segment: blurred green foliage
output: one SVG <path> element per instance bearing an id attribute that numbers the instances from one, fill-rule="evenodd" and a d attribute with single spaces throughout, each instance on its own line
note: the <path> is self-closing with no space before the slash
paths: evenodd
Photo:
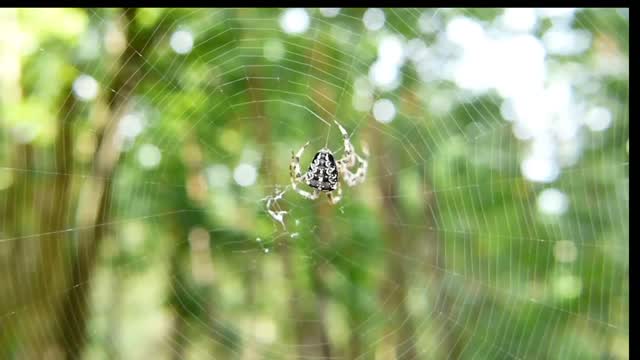
<path id="1" fill-rule="evenodd" d="M 505 101 L 495 89 L 473 94 L 446 75 L 458 49 L 446 40 L 453 19 L 465 18 L 484 27 L 486 34 L 512 35 L 500 25 L 505 9 L 385 9 L 384 29 L 371 31 L 362 23 L 369 9 L 343 9 L 334 18 L 306 8 L 309 26 L 302 35 L 283 32 L 283 9 L 3 9 L 0 14 L 0 294 L 0 358 L 235 358 L 252 359 L 335 358 L 367 359 L 412 358 L 512 358 L 577 359 L 628 358 L 628 105 L 628 9 L 582 9 L 566 19 L 540 15 L 530 35 L 540 41 L 559 21 L 589 33 L 589 48 L 574 55 L 546 55 L 547 83 L 567 78 L 578 104 L 567 112 L 607 107 L 612 123 L 603 131 L 590 131 L 574 113 L 579 129 L 569 146 L 579 146 L 579 155 L 551 182 L 530 181 L 522 169 L 533 142 L 517 137 L 517 124 L 505 115 Z M 287 211 L 285 228 L 267 214 L 264 198 L 289 184 L 290 152 L 311 141 L 301 163 L 304 171 L 315 150 L 326 145 L 342 157 L 342 141 L 331 121 L 337 118 L 348 130 L 358 153 L 364 141 L 372 147 L 366 183 L 354 188 L 344 187 L 344 200 L 333 207 L 323 198 L 310 202 L 289 190 L 278 205 Z M 383 91 L 371 84 L 370 68 L 379 56 L 379 43 L 389 34 L 422 41 L 429 49 L 426 62 L 444 64 L 424 79 L 416 63 L 404 62 L 398 88 Z M 370 104 L 364 112 L 353 105 L 361 83 L 369 81 L 372 99 L 391 98 L 397 111 L 391 123 L 377 121 Z M 543 192 L 559 188 L 569 205 L 558 213 L 545 213 Z M 182 55 L 171 44 L 178 29 L 192 34 L 193 46 Z M 257 169 L 256 179 L 243 187 L 237 178 L 240 163 Z M 419 29 L 424 19 L 435 27 L 431 32 Z"/>

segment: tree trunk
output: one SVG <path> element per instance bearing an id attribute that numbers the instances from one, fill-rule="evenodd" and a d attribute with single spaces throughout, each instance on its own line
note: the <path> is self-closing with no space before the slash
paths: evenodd
<path id="1" fill-rule="evenodd" d="M 10 190 L 7 201 L 18 205 L 7 220 L 12 219 L 17 215 L 38 223 L 12 224 L 14 241 L 7 243 L 11 256 L 8 262 L 2 262 L 10 265 L 10 270 L 5 272 L 11 280 L 2 283 L 10 286 L 7 290 L 9 304 L 0 303 L 0 309 L 17 309 L 16 317 L 9 318 L 3 328 L 16 330 L 15 334 L 6 334 L 0 330 L 0 344 L 5 341 L 4 336 L 10 335 L 23 340 L 18 346 L 18 356 L 40 356 L 46 352 L 55 353 L 54 338 L 56 327 L 51 305 L 57 303 L 69 285 L 65 275 L 66 265 L 64 240 L 68 238 L 68 233 L 60 231 L 68 226 L 68 217 L 71 192 L 71 177 L 67 174 L 72 171 L 72 123 L 75 116 L 75 100 L 71 94 L 71 85 L 67 84 L 63 89 L 63 98 L 58 116 L 57 136 L 55 146 L 55 171 L 53 186 L 48 189 L 37 187 L 36 179 L 28 180 L 35 175 L 26 169 L 32 169 L 33 147 L 28 144 L 15 147 L 18 153 L 25 153 L 25 159 L 16 161 L 16 167 L 25 170 L 18 173 L 16 182 Z M 23 229 L 38 229 L 37 235 L 24 233 Z M 33 201 L 34 207 L 29 209 L 26 205 Z"/>
<path id="2" fill-rule="evenodd" d="M 396 170 L 394 166 L 397 162 L 391 157 L 395 154 L 385 142 L 379 131 L 373 129 L 370 136 L 376 157 L 378 188 L 382 198 L 382 217 L 384 221 L 384 237 L 389 254 L 386 258 L 386 275 L 382 283 L 381 302 L 385 303 L 386 313 L 390 315 L 387 334 L 390 339 L 394 338 L 396 358 L 404 360 L 417 359 L 416 341 L 413 320 L 407 308 L 406 299 L 408 292 L 407 278 L 401 257 L 395 254 L 412 254 L 412 245 L 404 229 L 400 224 L 404 223 L 404 218 L 402 206 L 398 201 Z"/>
<path id="3" fill-rule="evenodd" d="M 442 314 L 443 321 L 442 325 L 443 331 L 442 347 L 445 351 L 447 358 L 456 359 L 460 359 L 463 350 L 465 346 L 462 335 L 458 328 L 454 325 L 450 325 L 450 319 L 457 317 L 453 313 L 452 305 L 455 298 L 451 295 L 446 283 L 446 275 L 443 271 L 446 267 L 444 256 L 444 246 L 436 230 L 437 226 L 437 195 L 430 183 L 426 168 L 423 168 L 424 183 L 419 187 L 419 193 L 422 194 L 424 201 L 423 213 L 424 229 L 423 237 L 425 265 L 426 264 L 425 272 L 430 279 L 429 283 L 432 284 L 433 288 L 439 289 L 438 293 L 434 295 L 432 300 L 435 305 L 434 314 Z"/>
<path id="4" fill-rule="evenodd" d="M 138 80 L 142 60 L 137 55 L 131 41 L 135 33 L 135 9 L 125 9 L 123 25 L 127 44 L 117 63 L 120 67 L 116 66 L 118 72 L 110 86 L 114 91 L 109 93 L 109 113 L 105 127 L 98 131 L 99 145 L 94 155 L 92 176 L 88 178 L 82 189 L 78 207 L 79 221 L 78 227 L 77 250 L 71 265 L 71 289 L 63 300 L 58 315 L 58 323 L 61 328 L 58 339 L 66 359 L 76 359 L 80 357 L 86 342 L 86 325 L 90 311 L 88 303 L 92 275 L 96 265 L 101 243 L 108 230 L 107 224 L 110 218 L 110 205 L 112 193 L 112 181 L 120 157 L 122 140 L 118 128 L 120 118 L 129 110 L 131 98 Z"/>
<path id="5" fill-rule="evenodd" d="M 173 293 L 172 296 L 177 298 L 171 301 L 173 324 L 170 335 L 169 346 L 171 353 L 171 359 L 178 360 L 185 358 L 186 348 L 188 341 L 188 336 L 187 332 L 188 328 L 187 319 L 188 310 L 184 309 L 176 292 L 184 286 L 181 282 L 184 280 L 184 270 L 181 264 L 185 253 L 184 247 L 181 244 L 186 234 L 180 222 L 175 222 L 172 227 L 173 236 L 175 243 L 169 260 L 171 265 L 169 272 L 170 276 L 170 282 L 169 287 Z"/>

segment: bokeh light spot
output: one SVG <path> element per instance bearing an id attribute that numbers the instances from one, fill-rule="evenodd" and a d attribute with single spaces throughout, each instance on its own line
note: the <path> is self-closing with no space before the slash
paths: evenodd
<path id="1" fill-rule="evenodd" d="M 323 16 L 331 18 L 336 16 L 339 15 L 341 9 L 339 8 L 320 8 L 320 12 Z"/>
<path id="2" fill-rule="evenodd" d="M 237 184 L 243 187 L 250 186 L 254 184 L 257 178 L 257 171 L 255 166 L 246 163 L 242 163 L 234 169 L 233 177 Z"/>
<path id="3" fill-rule="evenodd" d="M 521 171 L 526 178 L 534 182 L 549 183 L 555 181 L 558 177 L 560 173 L 559 167 L 555 160 L 550 158 L 536 157 L 529 157 L 521 162 Z"/>
<path id="4" fill-rule="evenodd" d="M 273 62 L 278 62 L 283 58 L 285 53 L 285 49 L 281 41 L 274 39 L 270 39 L 265 42 L 263 49 L 263 54 L 266 59 Z"/>
<path id="5" fill-rule="evenodd" d="M 610 127 L 612 122 L 612 118 L 611 114 L 609 110 L 603 107 L 595 107 L 589 111 L 584 119 L 586 126 L 591 130 L 597 132 L 606 130 Z"/>
<path id="6" fill-rule="evenodd" d="M 553 188 L 549 188 L 542 191 L 539 195 L 537 201 L 538 209 L 542 214 L 554 216 L 558 216 L 564 214 L 568 210 L 569 204 L 569 200 L 566 194 L 565 194 L 559 190 Z"/>
<path id="7" fill-rule="evenodd" d="M 98 90 L 98 84 L 96 80 L 91 76 L 84 74 L 82 74 L 74 81 L 72 86 L 74 93 L 78 99 L 84 101 L 88 101 L 93 100 L 97 96 Z"/>
<path id="8" fill-rule="evenodd" d="M 391 100 L 387 99 L 380 99 L 375 102 L 373 108 L 373 112 L 374 118 L 378 121 L 382 123 L 390 123 L 394 118 L 396 114 L 396 110 L 395 106 Z"/>
<path id="9" fill-rule="evenodd" d="M 564 263 L 571 263 L 575 261 L 577 257 L 577 249 L 576 245 L 573 241 L 565 240 L 560 240 L 555 243 L 554 248 L 554 256 L 556 261 Z"/>
<path id="10" fill-rule="evenodd" d="M 170 41 L 171 48 L 178 54 L 183 55 L 188 53 L 192 50 L 194 42 L 193 36 L 191 32 L 186 30 L 179 30 L 174 32 L 171 36 Z"/>
<path id="11" fill-rule="evenodd" d="M 138 160 L 141 166 L 145 168 L 150 169 L 154 168 L 158 166 L 161 160 L 161 153 L 159 149 L 155 145 L 151 144 L 143 144 L 138 151 Z"/>
<path id="12" fill-rule="evenodd" d="M 222 188 L 228 185 L 231 178 L 231 171 L 226 165 L 222 164 L 215 164 L 208 167 L 206 171 L 208 182 L 212 187 Z"/>
<path id="13" fill-rule="evenodd" d="M 287 33 L 292 34 L 300 34 L 305 32 L 309 28 L 310 22 L 310 18 L 306 10 L 301 8 L 293 8 L 285 10 L 280 19 L 280 25 L 283 30 Z"/>
<path id="14" fill-rule="evenodd" d="M 363 17 L 363 21 L 366 28 L 371 31 L 376 31 L 382 29 L 385 23 L 385 15 L 383 10 L 376 8 L 370 8 L 365 11 Z"/>

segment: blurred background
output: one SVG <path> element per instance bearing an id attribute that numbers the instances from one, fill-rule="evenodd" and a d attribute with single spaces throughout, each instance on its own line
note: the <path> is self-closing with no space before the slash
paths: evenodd
<path id="1" fill-rule="evenodd" d="M 0 359 L 628 359 L 629 13 L 627 9 L 59 9 L 0 9 Z M 346 128 L 359 155 L 367 143 L 370 153 L 365 183 L 344 187 L 343 201 L 331 206 L 326 197 L 308 201 L 288 188 L 291 153 L 310 141 L 300 165 L 306 171 L 315 152 L 326 145 L 340 158 L 345 149 L 334 119 Z"/>

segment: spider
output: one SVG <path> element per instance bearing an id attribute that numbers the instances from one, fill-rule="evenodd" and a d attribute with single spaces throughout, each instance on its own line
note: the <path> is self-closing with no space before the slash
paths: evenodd
<path id="1" fill-rule="evenodd" d="M 305 143 L 296 153 L 292 153 L 292 159 L 290 165 L 290 172 L 292 188 L 299 194 L 305 198 L 312 200 L 317 199 L 322 192 L 326 193 L 330 203 L 335 204 L 341 200 L 342 196 L 342 191 L 339 179 L 342 177 L 348 186 L 352 187 L 361 183 L 365 180 L 368 164 L 367 158 L 369 154 L 366 144 L 363 147 L 364 158 L 358 155 L 350 141 L 347 131 L 336 121 L 334 121 L 338 127 L 342 135 L 344 143 L 344 156 L 340 159 L 336 161 L 331 150 L 324 148 L 320 149 L 315 155 L 306 173 L 301 173 L 300 164 L 300 158 L 302 154 L 309 142 Z M 298 183 L 304 183 L 314 189 L 311 192 L 298 188 Z M 354 171 L 350 170 L 356 165 L 356 163 L 360 166 Z"/>

